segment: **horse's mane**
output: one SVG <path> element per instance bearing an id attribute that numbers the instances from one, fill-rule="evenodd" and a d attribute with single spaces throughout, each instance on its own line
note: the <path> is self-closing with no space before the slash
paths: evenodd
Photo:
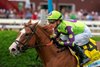
<path id="1" fill-rule="evenodd" d="M 48 28 L 45 28 L 39 25 L 38 24 L 39 29 L 50 39 L 50 37 L 48 36 L 52 35 L 50 33 L 52 32 L 48 31 Z"/>
<path id="2" fill-rule="evenodd" d="M 53 32 L 52 33 L 53 29 L 52 27 L 54 26 L 51 25 L 43 27 L 39 25 L 37 24 L 39 23 L 35 23 L 33 24 L 32 25 L 31 20 L 29 22 L 25 24 L 22 30 L 21 30 L 19 35 L 9 48 L 11 53 L 15 55 L 16 55 L 20 52 L 22 52 L 26 50 L 27 49 L 31 48 L 35 48 L 37 53 L 38 53 L 38 54 L 42 61 L 44 66 L 42 67 L 77 67 L 77 61 L 75 57 L 71 54 L 69 49 L 68 49 L 61 51 L 61 50 L 59 47 L 58 49 L 55 43 L 51 43 L 52 42 L 50 38 L 50 36 Z M 46 44 L 50 43 L 52 44 L 48 45 Z"/>
<path id="3" fill-rule="evenodd" d="M 75 66 L 76 67 L 76 62 L 75 59 L 76 61 L 75 57 L 73 57 L 69 50 L 70 49 L 67 49 L 60 53 L 57 53 L 58 50 L 61 50 L 54 46 L 56 45 L 52 44 L 52 45 L 48 47 L 44 47 L 36 48 L 37 51 L 39 55 L 43 61 L 43 62 L 45 66 L 46 67 L 66 67 L 66 65 L 73 67 Z M 33 31 L 35 27 L 35 30 L 36 28 L 35 33 L 36 37 L 35 35 L 36 38 L 35 39 L 37 40 L 38 44 L 35 45 L 41 45 L 39 46 L 45 45 L 49 43 L 50 43 L 51 39 L 50 40 L 50 36 L 52 32 L 53 31 L 48 30 L 53 28 L 48 28 L 48 26 L 44 27 L 43 27 L 39 25 L 37 24 L 39 23 L 34 23 L 36 24 L 32 24 Z M 56 61 L 59 62 L 54 64 L 58 64 L 56 65 L 52 64 Z M 73 60 L 74 65 L 71 66 L 72 63 L 71 63 Z M 71 58 L 71 59 L 69 62 L 68 60 Z M 63 61 L 62 63 L 60 62 Z M 29 24 L 28 26 L 30 26 Z M 67 63 L 69 64 L 66 64 Z"/>

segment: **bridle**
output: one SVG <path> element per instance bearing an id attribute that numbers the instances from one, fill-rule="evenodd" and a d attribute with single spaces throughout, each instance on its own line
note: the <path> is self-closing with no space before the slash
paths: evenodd
<path id="1" fill-rule="evenodd" d="M 17 48 L 20 52 L 24 52 L 25 50 L 29 48 L 28 44 L 33 35 L 35 34 L 38 24 L 35 24 L 34 27 L 34 29 L 32 25 L 28 26 L 32 32 L 27 36 L 25 34 L 26 39 L 24 43 L 20 42 L 22 41 L 15 40 L 16 45 L 17 43 Z M 41 46 L 35 45 L 34 44 L 33 48 L 39 47 Z M 21 48 L 18 46 L 23 46 Z"/>
<path id="2" fill-rule="evenodd" d="M 37 33 L 36 32 L 38 25 L 36 25 L 38 24 L 34 25 L 34 29 L 33 26 L 29 25 L 31 26 L 28 26 L 32 32 L 28 35 L 30 36 L 26 36 L 26 40 L 23 44 L 21 41 L 15 40 L 15 42 L 17 45 L 17 49 L 21 52 L 25 52 L 25 49 L 26 51 L 29 47 L 29 44 L 28 44 L 33 35 Z M 37 44 L 31 47 L 34 48 L 45 47 L 47 45 L 43 45 L 42 43 L 42 45 L 38 43 L 38 41 L 34 44 Z M 62 49 L 57 51 L 58 53 L 64 51 L 66 49 L 64 48 L 60 48 Z M 20 50 L 19 46 L 22 46 Z"/>

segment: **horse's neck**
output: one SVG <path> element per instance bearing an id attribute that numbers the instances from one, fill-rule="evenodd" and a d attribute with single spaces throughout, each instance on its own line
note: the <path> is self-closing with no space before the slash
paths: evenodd
<path id="1" fill-rule="evenodd" d="M 48 46 L 42 47 L 37 50 L 40 55 L 40 57 L 45 61 L 43 62 L 48 62 L 49 60 L 53 58 L 53 56 L 57 55 L 57 51 L 56 53 L 57 49 L 55 46 L 55 45 L 52 44 L 52 46 Z M 49 43 L 50 43 L 50 39 L 48 35 L 47 37 L 47 32 L 46 32 L 42 29 L 38 27 L 37 30 L 36 34 L 37 34 L 39 40 L 40 40 L 39 44 L 41 45 L 45 45 Z"/>
<path id="2" fill-rule="evenodd" d="M 65 49 L 67 50 L 59 53 L 57 53 L 58 49 L 58 47 L 57 49 L 53 43 L 51 46 L 38 47 L 37 49 L 36 49 L 40 57 L 43 62 L 45 67 L 67 67 L 65 66 L 70 67 L 78 67 L 76 66 L 76 62 L 75 59 L 76 61 L 75 57 L 73 57 L 69 50 L 70 49 Z M 36 38 L 39 44 L 37 45 L 45 45 L 49 43 L 50 43 L 50 39 L 48 35 L 49 33 L 50 32 L 46 32 L 43 28 L 39 27 L 38 26 L 35 32 L 36 36 Z M 55 65 L 57 66 L 54 66 Z"/>

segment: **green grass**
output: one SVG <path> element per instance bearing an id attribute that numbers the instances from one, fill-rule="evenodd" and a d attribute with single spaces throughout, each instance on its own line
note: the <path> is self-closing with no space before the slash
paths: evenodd
<path id="1" fill-rule="evenodd" d="M 0 31 L 0 67 L 33 67 L 31 66 L 36 67 L 41 67 L 42 65 L 41 66 L 41 61 L 40 60 L 36 60 L 37 53 L 36 52 L 34 49 L 29 49 L 24 53 L 22 53 L 22 54 L 15 57 L 14 57 L 11 55 L 10 54 L 8 49 L 9 47 L 16 38 L 16 37 L 18 33 L 14 31 Z"/>
<path id="2" fill-rule="evenodd" d="M 29 49 L 24 53 L 21 54 L 21 55 L 14 57 L 11 55 L 10 54 L 8 49 L 9 47 L 12 43 L 13 41 L 14 43 L 14 39 L 15 40 L 18 33 L 14 31 L 0 31 L 0 67 L 42 67 L 41 61 L 40 60 L 36 60 L 37 53 L 36 52 L 34 49 Z M 98 41 L 100 41 L 100 36 L 91 37 L 95 40 Z"/>
<path id="3" fill-rule="evenodd" d="M 92 39 L 97 40 L 95 41 L 100 41 L 100 36 L 93 36 Z"/>

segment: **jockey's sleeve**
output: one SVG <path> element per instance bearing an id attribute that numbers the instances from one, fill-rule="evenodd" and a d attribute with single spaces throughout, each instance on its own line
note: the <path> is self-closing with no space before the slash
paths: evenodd
<path id="1" fill-rule="evenodd" d="M 62 45 L 69 46 L 67 45 L 72 46 L 74 46 L 74 34 L 71 26 L 67 26 L 66 29 L 67 32 L 69 36 L 68 35 L 68 40 L 65 41 L 61 40 L 58 41 L 60 45 Z"/>

